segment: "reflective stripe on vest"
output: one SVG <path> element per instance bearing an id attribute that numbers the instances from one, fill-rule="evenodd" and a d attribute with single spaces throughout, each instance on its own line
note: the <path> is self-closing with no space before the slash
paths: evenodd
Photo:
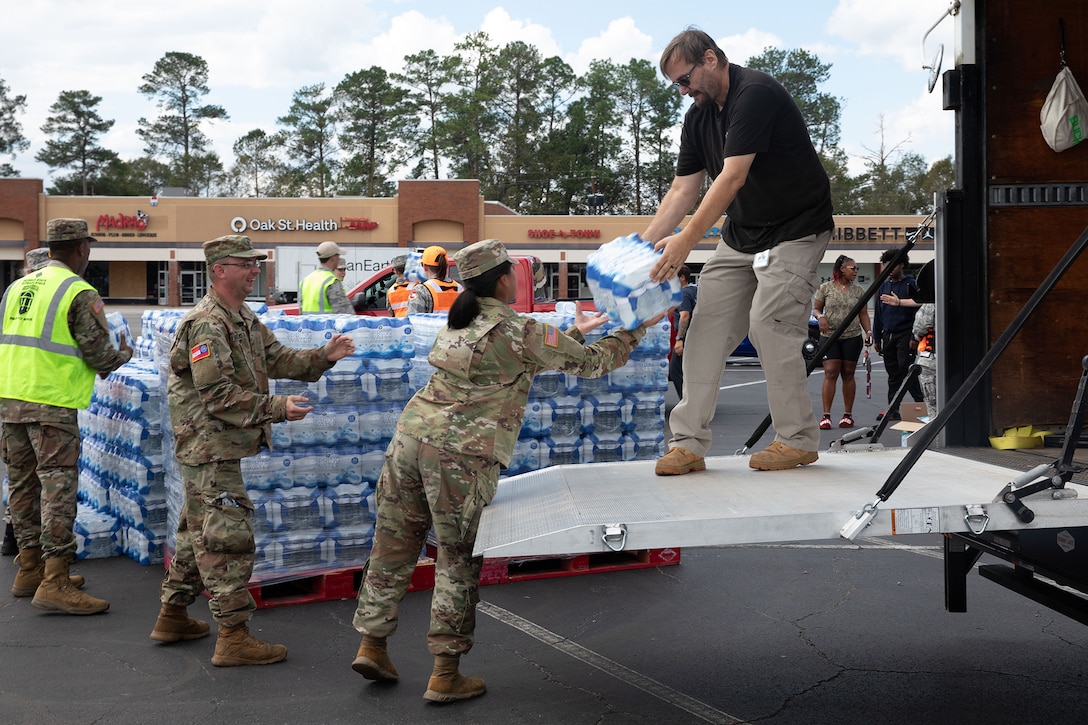
<path id="1" fill-rule="evenodd" d="M 388 305 L 394 317 L 407 317 L 408 300 L 410 293 L 410 285 L 406 282 L 404 283 L 394 283 L 387 295 Z"/>
<path id="2" fill-rule="evenodd" d="M 316 270 L 303 279 L 300 285 L 300 313 L 330 313 L 334 311 L 328 301 L 327 291 L 329 286 L 338 280 L 334 273 L 326 268 Z"/>
<path id="3" fill-rule="evenodd" d="M 90 403 L 96 371 L 86 364 L 67 323 L 71 302 L 80 293 L 94 288 L 72 272 L 62 267 L 49 266 L 12 284 L 0 300 L 0 369 L 20 372 L 16 374 L 8 372 L 0 378 L 0 397 L 68 408 L 86 408 Z M 38 296 L 48 304 L 34 304 Z"/>
<path id="4" fill-rule="evenodd" d="M 452 281 L 448 282 L 435 279 L 428 279 L 424 284 L 427 286 L 431 293 L 433 303 L 432 308 L 432 312 L 448 311 L 459 294 L 463 290 L 460 284 Z"/>

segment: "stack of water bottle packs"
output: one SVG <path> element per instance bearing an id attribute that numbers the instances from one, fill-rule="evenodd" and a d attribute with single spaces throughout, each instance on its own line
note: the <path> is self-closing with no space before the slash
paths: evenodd
<path id="1" fill-rule="evenodd" d="M 664 453 L 664 395 L 668 385 L 667 354 L 670 342 L 670 328 L 667 318 L 650 328 L 626 365 L 600 378 L 583 378 L 549 370 L 537 376 L 531 389 L 524 420 L 510 465 L 504 475 L 514 475 L 554 465 L 655 459 Z M 564 329 L 573 324 L 573 317 L 555 313 L 535 313 L 532 317 Z M 591 343 L 621 326 L 609 321 L 586 336 L 586 344 Z"/>
<path id="2" fill-rule="evenodd" d="M 262 318 L 280 342 L 301 350 L 322 346 L 336 333 L 348 334 L 355 343 L 355 354 L 340 360 L 315 383 L 286 380 L 270 381 L 271 393 L 305 395 L 315 409 L 302 420 L 274 424 L 271 450 L 242 461 L 243 475 L 255 508 L 254 526 L 257 543 L 256 575 L 266 577 L 304 570 L 361 566 L 369 556 L 374 524 L 374 487 L 384 460 L 384 453 L 405 403 L 414 391 L 408 378 L 414 354 L 413 329 L 410 319 L 345 315 L 277 316 Z"/>
<path id="3" fill-rule="evenodd" d="M 325 315 L 290 316 L 265 313 L 261 318 L 281 343 L 301 350 L 321 346 L 338 331 L 354 338 L 355 354 L 338 362 L 315 383 L 270 380 L 271 393 L 305 395 L 315 408 L 304 420 L 273 424 L 272 449 L 241 460 L 243 475 L 253 505 L 256 546 L 255 576 L 266 581 L 299 573 L 361 566 L 369 556 L 374 524 L 374 488 L 399 417 L 410 395 L 425 385 L 434 370 L 426 360 L 436 336 L 446 322 L 445 314 L 412 315 L 408 318 Z M 145 312 L 142 322 L 144 337 L 134 341 L 135 359 L 97 384 L 91 407 L 79 417 L 84 440 L 80 479 L 80 505 L 77 527 L 82 557 L 126 554 L 143 563 L 159 562 L 173 550 L 184 494 L 166 402 L 169 351 L 185 309 L 158 308 Z M 652 327 L 625 367 L 594 381 L 551 371 L 541 374 L 533 385 L 521 434 L 508 475 L 566 463 L 586 463 L 655 458 L 663 453 L 664 393 L 667 387 L 668 322 Z M 566 311 L 533 315 L 538 319 L 566 330 L 573 322 L 573 315 Z M 590 343 L 619 326 L 610 321 L 587 336 Z"/>
<path id="4" fill-rule="evenodd" d="M 97 378 L 89 408 L 79 412 L 79 424 L 83 441 L 79 464 L 79 504 L 75 525 L 78 558 L 93 558 L 125 554 L 145 565 L 163 561 L 163 546 L 167 531 L 167 516 L 163 467 L 161 416 L 165 406 L 158 372 L 153 363 L 134 354 L 134 359 L 113 372 L 105 379 Z M 121 332 L 134 350 L 146 350 L 147 346 L 132 338 L 126 322 L 119 312 L 108 315 L 113 343 L 118 346 Z"/>

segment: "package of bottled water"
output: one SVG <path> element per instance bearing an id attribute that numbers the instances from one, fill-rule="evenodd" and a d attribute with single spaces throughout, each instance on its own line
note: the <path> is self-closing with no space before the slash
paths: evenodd
<path id="1" fill-rule="evenodd" d="M 99 558 L 106 558 L 120 555 L 123 551 L 121 524 L 115 516 L 106 512 L 98 511 L 84 505 L 77 504 L 77 513 L 73 528 L 77 545 L 76 559 Z"/>
<path id="2" fill-rule="evenodd" d="M 361 525 L 357 528 L 350 528 L 338 527 L 319 536 L 317 541 L 321 554 L 322 565 L 343 568 L 359 566 L 365 563 L 369 557 L 372 544 L 374 531 L 373 523 Z"/>
<path id="3" fill-rule="evenodd" d="M 77 499 L 97 511 L 108 512 L 110 509 L 110 487 L 102 481 L 99 476 L 87 467 L 81 465 L 79 473 Z"/>
<path id="4" fill-rule="evenodd" d="M 659 458 L 666 452 L 665 438 L 663 430 L 633 430 L 627 434 L 633 445 L 633 450 L 631 460 L 651 460 Z"/>
<path id="5" fill-rule="evenodd" d="M 650 272 L 661 252 L 655 252 L 652 245 L 644 241 L 635 233 L 604 245 L 587 256 L 587 279 L 597 308 L 607 312 L 612 320 L 627 329 L 634 329 L 650 319 L 679 304 L 681 297 L 679 279 L 674 277 L 661 284 L 650 282 Z"/>
<path id="6" fill-rule="evenodd" d="M 501 474 L 505 476 L 515 475 L 537 470 L 547 465 L 544 453 L 546 449 L 544 441 L 540 438 L 519 438 L 516 442 L 509 465 Z"/>
<path id="7" fill-rule="evenodd" d="M 370 403 L 363 403 L 358 407 L 359 419 L 359 434 L 361 442 L 374 443 L 390 440 L 395 432 L 397 423 L 404 406 L 403 401 L 381 401 Z"/>
<path id="8" fill-rule="evenodd" d="M 422 265 L 422 251 L 411 251 L 406 255 L 407 257 L 405 268 L 405 276 L 409 282 L 418 283 L 426 281 L 427 277 Z"/>
<path id="9" fill-rule="evenodd" d="M 627 405 L 621 392 L 585 396 L 582 400 L 582 425 L 581 432 L 588 434 L 595 434 L 599 437 L 616 439 L 623 431 L 624 421 L 628 416 L 626 411 Z"/>
<path id="10" fill-rule="evenodd" d="M 580 463 L 609 463 L 629 460 L 633 457 L 634 445 L 628 436 L 609 437 L 601 438 L 593 434 L 583 436 L 580 457 Z"/>
<path id="11" fill-rule="evenodd" d="M 371 487 L 377 482 L 385 461 L 385 454 L 390 440 L 382 440 L 378 442 L 364 443 L 355 448 L 359 458 L 360 474 L 362 481 Z"/>
<path id="12" fill-rule="evenodd" d="M 124 315 L 120 312 L 114 311 L 106 314 L 106 318 L 109 329 L 109 334 L 111 342 L 115 348 L 120 348 L 120 340 L 122 333 L 127 344 L 131 346 L 134 340 L 130 327 Z"/>
<path id="13" fill-rule="evenodd" d="M 567 374 L 557 371 L 547 370 L 538 374 L 534 379 L 529 395 L 530 399 L 541 398 L 549 398 L 566 393 L 567 385 Z"/>
<path id="14" fill-rule="evenodd" d="M 581 436 L 576 434 L 563 436 L 550 436 L 544 439 L 548 466 L 559 465 L 576 464 L 580 462 L 583 442 Z"/>
<path id="15" fill-rule="evenodd" d="M 165 536 L 154 536 L 145 531 L 127 527 L 122 527 L 123 541 L 123 553 L 142 565 L 146 566 L 164 563 L 164 551 L 166 540 Z"/>
<path id="16" fill-rule="evenodd" d="M 339 528 L 359 530 L 373 523 L 373 519 L 367 508 L 366 499 L 372 489 L 367 483 L 343 484 L 325 489 L 320 504 L 320 515 L 322 527 L 326 529 Z"/>
<path id="17" fill-rule="evenodd" d="M 290 489 L 294 484 L 293 469 L 294 459 L 280 451 L 261 450 L 257 455 L 241 458 L 241 472 L 247 488 L 266 490 L 271 489 Z"/>
<path id="18" fill-rule="evenodd" d="M 656 391 L 633 391 L 625 394 L 625 412 L 626 416 L 623 423 L 624 430 L 655 431 L 663 430 L 664 424 L 664 413 L 665 399 L 663 393 Z"/>
<path id="19" fill-rule="evenodd" d="M 519 433 L 520 438 L 538 438 L 551 433 L 556 417 L 556 406 L 552 399 L 542 398 L 534 399 L 530 398 L 526 406 L 522 426 Z"/>
<path id="20" fill-rule="evenodd" d="M 409 315 L 406 319 L 410 320 L 413 331 L 413 343 L 416 357 L 422 357 L 425 361 L 439 333 L 446 325 L 448 316 L 444 313 L 422 313 Z"/>
<path id="21" fill-rule="evenodd" d="M 266 314 L 270 311 L 269 310 L 267 303 L 261 300 L 246 300 L 247 306 L 258 316 Z"/>
<path id="22" fill-rule="evenodd" d="M 402 318 L 378 316 L 339 315 L 336 319 L 336 330 L 352 338 L 355 343 L 354 356 L 368 361 L 410 358 L 415 355 L 415 329 L 413 321 L 407 317 Z"/>
<path id="23" fill-rule="evenodd" d="M 557 437 L 579 435 L 582 427 L 582 397 L 568 395 L 554 398 L 550 401 L 554 408 L 551 430 L 551 435 Z"/>

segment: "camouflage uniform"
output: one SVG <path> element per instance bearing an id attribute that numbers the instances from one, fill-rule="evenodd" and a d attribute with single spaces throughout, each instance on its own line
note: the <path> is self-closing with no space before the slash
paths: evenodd
<path id="1" fill-rule="evenodd" d="M 553 369 L 584 377 L 599 377 L 623 365 L 645 331 L 620 331 L 586 347 L 581 334 L 573 327 L 565 332 L 514 312 L 508 305 L 493 298 L 479 298 L 480 313 L 465 330 L 442 329 L 428 359 L 436 369 L 427 386 L 411 399 L 402 413 L 377 485 L 377 518 L 370 562 L 359 594 L 353 625 L 366 636 L 385 637 L 397 630 L 398 605 L 407 590 L 416 562 L 432 523 L 439 543 L 428 644 L 431 654 L 462 654 L 472 647 L 482 558 L 472 556 L 480 515 L 495 493 L 500 468 L 509 463 L 522 421 L 532 380 L 539 371 Z M 461 255 L 489 242 L 479 242 L 457 254 L 463 279 L 472 267 Z"/>
<path id="2" fill-rule="evenodd" d="M 252 524 L 252 506 L 242 481 L 240 460 L 271 444 L 271 423 L 287 420 L 287 396 L 269 395 L 269 377 L 315 381 L 330 367 L 323 348 L 301 351 L 282 346 L 247 306 L 231 310 L 214 288 L 181 320 L 171 352 L 167 394 L 176 453 L 185 485 L 185 499 L 178 527 L 177 548 L 161 588 L 160 602 L 188 607 L 205 588 L 211 593 L 210 608 L 217 623 L 229 627 L 248 621 L 256 604 L 246 588 L 253 570 L 255 546 Z"/>
<path id="3" fill-rule="evenodd" d="M 0 444 L 0 456 L 8 467 L 9 487 L 9 509 L 19 549 L 42 547 L 44 558 L 75 558 L 77 547 L 73 531 L 78 483 L 78 459 L 81 442 L 76 409 L 12 399 L 0 399 L 0 419 L 3 423 L 3 438 Z M 130 360 L 131 351 L 121 352 L 112 346 L 102 300 L 97 293 L 87 290 L 76 295 L 69 308 L 66 322 L 79 348 L 84 363 L 104 376 Z M 48 264 L 72 271 L 63 263 L 54 259 Z M 20 284 L 16 281 L 4 297 Z M 17 374 L 5 370 L 4 375 Z"/>

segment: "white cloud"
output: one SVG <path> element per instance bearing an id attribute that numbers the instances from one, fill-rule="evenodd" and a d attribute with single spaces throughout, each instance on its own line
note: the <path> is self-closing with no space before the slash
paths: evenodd
<path id="1" fill-rule="evenodd" d="M 729 36 L 715 40 L 719 46 L 723 50 L 730 61 L 744 66 L 749 59 L 760 54 L 768 47 L 785 47 L 785 43 L 779 37 L 772 33 L 763 31 L 754 28 L 750 28 L 742 34 Z"/>
<path id="2" fill-rule="evenodd" d="M 657 55 L 661 49 L 654 47 L 652 37 L 638 28 L 633 18 L 626 16 L 611 21 L 603 32 L 593 37 L 589 37 L 582 41 L 575 53 L 565 58 L 577 74 L 584 74 L 593 60 L 608 60 L 624 66 L 631 58 L 647 59 L 656 65 Z"/>
<path id="3" fill-rule="evenodd" d="M 830 34 L 851 42 L 860 56 L 891 56 L 905 69 L 921 68 L 923 61 L 922 39 L 926 32 L 949 8 L 949 0 L 915 0 L 911 2 L 874 2 L 870 0 L 840 0 L 827 21 L 827 29 Z M 952 56 L 954 20 L 946 17 L 930 36 L 926 44 L 926 61 L 930 60 L 940 43 L 944 43 L 947 58 Z"/>

